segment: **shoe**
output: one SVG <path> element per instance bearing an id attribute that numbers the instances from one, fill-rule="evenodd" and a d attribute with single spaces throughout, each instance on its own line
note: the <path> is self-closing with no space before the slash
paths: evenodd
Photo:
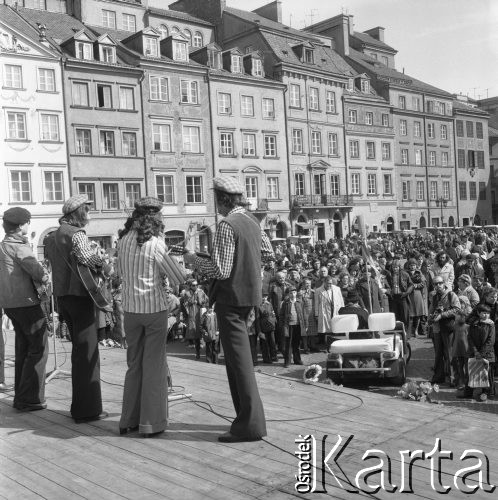
<path id="1" fill-rule="evenodd" d="M 295 361 L 294 364 L 297 365 L 303 365 L 303 361 L 301 360 L 297 360 L 299 361 Z"/>
<path id="2" fill-rule="evenodd" d="M 119 434 L 122 435 L 136 431 L 140 428 L 139 427 L 137 424 L 137 426 L 121 428 L 120 426 L 119 430 Z"/>
<path id="3" fill-rule="evenodd" d="M 232 432 L 228 432 L 221 435 L 217 438 L 219 442 L 228 443 L 247 442 L 258 441 L 262 439 L 262 437 L 247 437 L 237 436 L 231 433 Z"/>
<path id="4" fill-rule="evenodd" d="M 99 340 L 99 345 L 103 347 L 107 347 L 107 344 L 105 340 L 101 340 L 100 342 Z"/>
<path id="5" fill-rule="evenodd" d="M 104 411 L 100 413 L 100 414 L 88 417 L 74 418 L 74 420 L 76 424 L 87 423 L 104 419 L 108 417 L 110 415 L 106 412 Z"/>
<path id="6" fill-rule="evenodd" d="M 0 383 L 0 392 L 6 392 L 11 391 L 15 388 L 14 387 L 13 385 L 9 385 L 4 382 Z"/>
<path id="7" fill-rule="evenodd" d="M 139 435 L 144 438 L 149 438 L 157 436 L 165 432 L 164 430 L 163 430 L 152 433 L 143 433 Z"/>
<path id="8" fill-rule="evenodd" d="M 14 402 L 13 407 L 20 412 L 26 412 L 37 411 L 42 410 L 47 408 L 47 404 L 46 403 L 40 404 L 32 404 L 34 405 L 27 404 L 23 404 L 15 403 Z"/>

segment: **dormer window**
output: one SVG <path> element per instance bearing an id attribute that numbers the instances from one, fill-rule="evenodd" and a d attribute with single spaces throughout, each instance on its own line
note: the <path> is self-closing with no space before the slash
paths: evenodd
<path id="1" fill-rule="evenodd" d="M 219 51 L 213 50 L 209 50 L 208 53 L 208 66 L 214 69 L 219 69 L 222 67 L 221 60 L 221 54 Z"/>
<path id="2" fill-rule="evenodd" d="M 347 90 L 352 91 L 354 90 L 354 79 L 352 78 L 350 78 L 348 79 Z"/>
<path id="3" fill-rule="evenodd" d="M 82 42 L 76 42 L 76 58 L 86 60 L 92 60 L 92 46 L 90 43 Z"/>
<path id="4" fill-rule="evenodd" d="M 201 32 L 197 31 L 194 33 L 193 42 L 193 47 L 198 48 L 202 47 L 204 45 L 203 42 L 203 37 Z"/>
<path id="5" fill-rule="evenodd" d="M 238 55 L 234 55 L 234 53 L 231 57 L 231 67 L 232 73 L 241 73 L 241 57 Z"/>
<path id="6" fill-rule="evenodd" d="M 156 57 L 158 56 L 158 48 L 157 39 L 152 37 L 144 37 L 144 54 L 145 56 Z"/>
<path id="7" fill-rule="evenodd" d="M 253 76 L 263 76 L 263 67 L 261 59 L 253 59 L 253 61 L 252 72 Z"/>
<path id="8" fill-rule="evenodd" d="M 103 62 L 111 63 L 115 63 L 116 61 L 115 52 L 115 48 L 113 47 L 105 46 L 101 46 L 100 49 L 100 60 Z"/>
<path id="9" fill-rule="evenodd" d="M 313 64 L 314 62 L 314 57 L 313 50 L 309 48 L 304 48 L 303 55 L 303 61 L 307 63 Z"/>
<path id="10" fill-rule="evenodd" d="M 188 61 L 188 43 L 177 40 L 173 40 L 173 59 L 176 61 Z"/>
<path id="11" fill-rule="evenodd" d="M 361 92 L 364 93 L 369 93 L 370 91 L 370 85 L 368 80 L 362 79 L 361 82 Z"/>

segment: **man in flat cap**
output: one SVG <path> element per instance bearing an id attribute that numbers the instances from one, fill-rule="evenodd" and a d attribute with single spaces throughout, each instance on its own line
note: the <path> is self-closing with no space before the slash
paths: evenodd
<path id="1" fill-rule="evenodd" d="M 13 207 L 3 213 L 3 227 L 6 234 L 0 246 L 0 306 L 11 320 L 15 330 L 15 391 L 13 407 L 20 411 L 34 411 L 46 408 L 45 393 L 45 368 L 48 354 L 46 320 L 35 287 L 36 285 L 48 282 L 48 275 L 34 255 L 26 237 L 28 233 L 31 216 L 29 211 L 21 207 Z M 2 389 L 6 388 L 3 377 L 3 357 L 1 358 L 0 379 Z"/>
<path id="2" fill-rule="evenodd" d="M 67 322 L 70 331 L 72 344 L 72 394 L 71 415 L 77 424 L 106 418 L 107 413 L 102 411 L 102 403 L 100 379 L 100 366 L 95 305 L 89 293 L 79 278 L 77 264 L 81 264 L 93 270 L 101 269 L 105 262 L 104 252 L 97 243 L 89 240 L 84 229 L 89 224 L 91 203 L 86 195 L 75 195 L 66 200 L 62 208 L 63 216 L 59 219 L 60 227 L 47 238 L 46 249 L 52 268 L 54 294 L 57 299 L 59 311 Z"/>
<path id="3" fill-rule="evenodd" d="M 266 425 L 264 411 L 255 378 L 247 327 L 247 320 L 253 308 L 260 305 L 262 297 L 261 261 L 274 254 L 268 236 L 261 230 L 259 222 L 245 209 L 244 190 L 239 181 L 232 177 L 216 177 L 213 181 L 217 212 L 224 217 L 219 224 L 215 235 L 211 260 L 198 257 L 192 252 L 185 255 L 185 262 L 215 280 L 210 293 L 211 303 L 215 303 L 220 335 L 226 362 L 226 368 L 233 402 L 237 416 L 231 426 L 230 431 L 218 437 L 220 442 L 235 442 L 259 440 L 266 435 Z"/>

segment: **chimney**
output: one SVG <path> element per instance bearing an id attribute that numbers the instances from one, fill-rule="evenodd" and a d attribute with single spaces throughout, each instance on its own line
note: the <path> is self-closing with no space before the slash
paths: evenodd
<path id="1" fill-rule="evenodd" d="M 364 32 L 364 33 L 369 35 L 377 40 L 381 42 L 384 42 L 384 34 L 385 28 L 383 27 L 378 26 L 378 27 L 373 28 Z"/>
<path id="2" fill-rule="evenodd" d="M 253 12 L 275 22 L 282 23 L 282 4 L 281 0 L 276 0 L 272 2 L 252 11 Z"/>

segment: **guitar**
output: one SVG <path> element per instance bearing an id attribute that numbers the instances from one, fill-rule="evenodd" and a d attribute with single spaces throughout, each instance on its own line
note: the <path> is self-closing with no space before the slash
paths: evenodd
<path id="1" fill-rule="evenodd" d="M 77 262 L 77 269 L 79 278 L 93 301 L 96 307 L 105 312 L 112 312 L 113 308 L 111 304 L 104 294 L 104 289 L 106 285 L 106 279 L 101 271 L 94 271 L 87 266 Z"/>

